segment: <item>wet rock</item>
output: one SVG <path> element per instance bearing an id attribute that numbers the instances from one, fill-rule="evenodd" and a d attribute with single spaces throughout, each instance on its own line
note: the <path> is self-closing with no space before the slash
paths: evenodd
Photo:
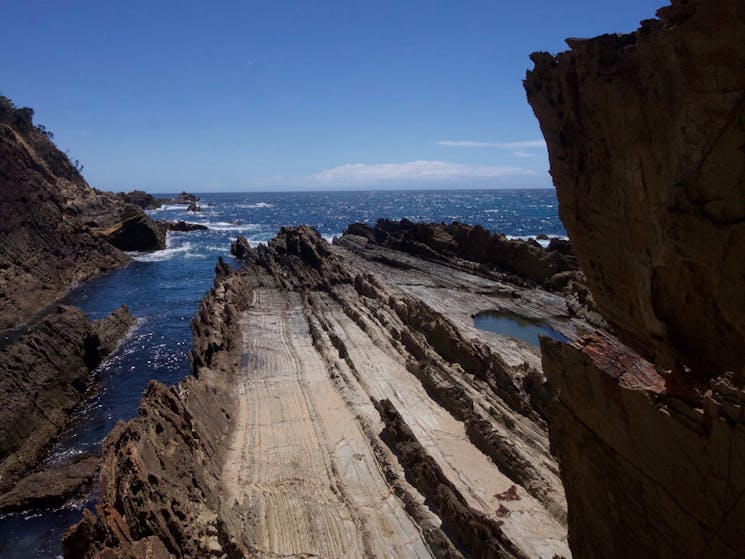
<path id="1" fill-rule="evenodd" d="M 197 205 L 196 201 L 193 201 L 188 205 L 187 212 L 200 212 L 202 211 L 201 207 Z"/>
<path id="2" fill-rule="evenodd" d="M 235 257 L 239 259 L 243 259 L 247 257 L 251 252 L 251 248 L 249 243 L 244 236 L 239 235 L 235 241 L 231 242 L 231 252 Z"/>
<path id="3" fill-rule="evenodd" d="M 122 305 L 107 317 L 96 321 L 91 324 L 91 329 L 97 340 L 98 353 L 101 360 L 114 351 L 130 329 L 136 324 L 136 320 L 132 315 L 126 305 Z"/>
<path id="4" fill-rule="evenodd" d="M 12 512 L 57 508 L 63 505 L 71 499 L 83 496 L 92 486 L 98 470 L 99 457 L 95 456 L 83 456 L 69 463 L 48 465 L 45 469 L 33 473 L 20 480 L 15 486 L 0 496 L 0 515 Z"/>
<path id="5" fill-rule="evenodd" d="M 88 394 L 92 380 L 90 374 L 132 326 L 134 320 L 124 306 L 109 317 L 90 324 L 83 312 L 74 307 L 60 306 L 57 310 L 30 327 L 17 341 L 0 350 L 0 389 L 3 405 L 0 409 L 0 493 L 9 489 L 42 459 L 49 445 L 67 423 L 71 413 Z"/>
<path id="6" fill-rule="evenodd" d="M 164 221 L 157 221 L 156 223 L 160 226 L 164 227 L 166 231 L 188 232 L 198 230 L 208 230 L 208 227 L 202 224 L 185 222 L 186 221 L 178 221 L 174 222 Z"/>

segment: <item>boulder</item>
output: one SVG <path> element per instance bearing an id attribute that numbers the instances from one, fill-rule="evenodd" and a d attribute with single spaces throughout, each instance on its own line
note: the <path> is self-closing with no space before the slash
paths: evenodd
<path id="1" fill-rule="evenodd" d="M 122 251 L 152 251 L 166 249 L 165 234 L 143 210 L 137 206 L 127 205 L 121 212 L 118 219 L 118 223 L 108 228 L 100 230 L 97 234 Z"/>
<path id="2" fill-rule="evenodd" d="M 126 204 L 132 204 L 140 207 L 145 210 L 151 210 L 160 208 L 162 205 L 160 201 L 154 196 L 141 190 L 134 190 L 127 193 L 122 192 L 118 193 L 119 198 Z"/>

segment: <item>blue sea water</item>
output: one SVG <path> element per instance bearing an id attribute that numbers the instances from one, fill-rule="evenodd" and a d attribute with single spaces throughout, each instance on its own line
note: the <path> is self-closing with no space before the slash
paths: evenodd
<path id="1" fill-rule="evenodd" d="M 207 225 L 209 230 L 169 234 L 167 250 L 147 254 L 135 254 L 131 264 L 72 290 L 63 302 L 79 306 L 93 319 L 103 318 L 120 304 L 126 304 L 138 319 L 138 326 L 112 357 L 96 372 L 100 389 L 78 414 L 74 427 L 64 433 L 50 454 L 48 466 L 69 456 L 99 449 L 102 441 L 117 421 L 135 418 L 142 392 L 151 378 L 172 385 L 189 372 L 188 351 L 191 346 L 190 322 L 204 293 L 212 287 L 214 265 L 219 255 L 229 261 L 229 243 L 240 233 L 252 243 L 268 241 L 284 225 L 309 224 L 328 239 L 340 234 L 349 223 L 359 221 L 373 225 L 381 217 L 421 221 L 478 223 L 491 230 L 518 237 L 542 234 L 565 236 L 565 231 L 558 217 L 558 203 L 553 189 L 532 190 L 312 192 L 203 194 L 199 203 L 203 212 L 187 214 L 185 206 L 167 206 L 150 212 L 154 219 L 183 220 Z M 60 537 L 66 527 L 79 520 L 83 506 L 91 506 L 88 500 L 61 509 L 32 514 L 13 514 L 0 519 L 0 558 L 51 558 L 61 555 Z"/>

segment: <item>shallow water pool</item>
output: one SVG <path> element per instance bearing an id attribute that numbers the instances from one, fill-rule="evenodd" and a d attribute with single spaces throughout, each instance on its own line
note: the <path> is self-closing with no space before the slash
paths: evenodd
<path id="1" fill-rule="evenodd" d="M 547 336 L 560 341 L 569 342 L 568 338 L 556 330 L 542 323 L 541 321 L 529 319 L 512 313 L 501 311 L 484 311 L 477 314 L 473 317 L 475 326 L 480 329 L 491 332 L 521 339 L 533 345 L 539 345 L 539 335 Z"/>

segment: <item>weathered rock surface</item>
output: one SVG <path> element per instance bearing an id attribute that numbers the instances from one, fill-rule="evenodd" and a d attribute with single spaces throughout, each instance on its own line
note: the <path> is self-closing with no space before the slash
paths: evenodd
<path id="1" fill-rule="evenodd" d="M 670 394 L 671 373 L 663 374 L 627 346 L 608 336 L 595 334 L 569 345 L 543 338 L 542 345 L 544 369 L 552 387 L 559 392 L 559 399 L 552 412 L 550 430 L 552 445 L 557 453 L 568 501 L 570 546 L 575 557 L 738 558 L 745 549 L 745 498 L 745 429 L 742 411 L 745 404 L 745 392 L 724 380 L 698 404 L 692 406 Z"/>
<path id="2" fill-rule="evenodd" d="M 118 193 L 119 198 L 125 203 L 135 205 L 145 210 L 151 210 L 160 208 L 162 204 L 160 200 L 154 196 L 141 190 L 134 190 L 126 193 L 122 192 Z"/>
<path id="3" fill-rule="evenodd" d="M 193 194 L 182 191 L 179 195 L 173 198 L 159 198 L 158 200 L 163 204 L 177 204 L 190 205 L 197 202 L 200 198 Z"/>
<path id="4" fill-rule="evenodd" d="M 66 155 L 59 151 L 51 140 L 51 134 L 42 127 L 33 125 L 31 108 L 18 109 L 6 98 L 0 96 L 0 330 L 16 326 L 30 319 L 42 308 L 62 296 L 71 286 L 129 262 L 129 257 L 120 250 L 150 251 L 165 248 L 165 226 L 158 226 L 140 207 L 148 195 L 136 191 L 125 195 L 99 191 L 90 187 Z M 137 206 L 123 203 L 130 198 Z"/>
<path id="5" fill-rule="evenodd" d="M 555 238 L 546 251 L 539 245 L 516 239 L 508 239 L 504 234 L 494 234 L 478 225 L 472 226 L 457 222 L 448 225 L 432 223 L 414 223 L 408 220 L 395 221 L 380 219 L 374 229 L 362 223 L 351 224 L 346 232 L 367 238 L 379 244 L 435 260 L 451 261 L 460 259 L 490 267 L 495 271 L 513 275 L 513 277 L 539 285 L 544 285 L 556 274 L 579 269 L 567 241 L 562 244 Z"/>
<path id="6" fill-rule="evenodd" d="M 545 386 L 537 348 L 518 339 L 474 329 L 472 315 L 484 309 L 500 309 L 544 320 L 569 336 L 585 323 L 569 315 L 562 295 L 500 281 L 466 270 L 465 260 L 426 260 L 349 233 L 330 246 L 313 229 L 285 227 L 268 245 L 252 248 L 239 240 L 234 246 L 244 254 L 241 270 L 218 263 L 215 288 L 203 301 L 194 325 L 195 347 L 191 357 L 195 374 L 170 389 L 152 382 L 143 400 L 140 417 L 115 429 L 105 443 L 99 503 L 95 515 L 85 512 L 83 520 L 66 534 L 64 545 L 66 557 L 135 557 L 146 548 L 176 556 L 283 557 L 570 557 L 566 541 L 566 508 L 555 461 L 549 451 L 544 419 Z"/>
<path id="7" fill-rule="evenodd" d="M 0 350 L 0 392 L 3 396 L 3 404 L 0 408 L 0 493 L 7 491 L 24 475 L 42 459 L 50 444 L 66 424 L 70 413 L 86 396 L 92 381 L 90 373 L 116 346 L 118 342 L 135 323 L 125 306 L 120 308 L 105 319 L 89 323 L 84 313 L 75 307 L 59 306 L 56 311 L 30 327 L 28 331 L 15 342 Z M 12 506 L 6 499 L 3 506 Z"/>
<path id="8" fill-rule="evenodd" d="M 98 470 L 99 456 L 86 456 L 68 463 L 50 465 L 40 471 L 35 472 L 23 478 L 9 490 L 0 496 L 0 515 L 13 512 L 55 508 L 63 505 L 71 499 L 79 497 L 91 488 Z"/>
<path id="9" fill-rule="evenodd" d="M 132 205 L 126 205 L 119 213 L 113 226 L 98 230 L 97 234 L 119 249 L 126 251 L 152 251 L 166 249 L 165 231 L 146 215 L 140 207 Z"/>
<path id="10" fill-rule="evenodd" d="M 180 221 L 172 222 L 159 220 L 155 223 L 166 231 L 186 232 L 198 230 L 206 230 L 209 228 L 202 224 Z"/>
<path id="11" fill-rule="evenodd" d="M 127 263 L 128 257 L 106 242 L 93 236 L 85 225 L 75 217 L 75 207 L 69 202 L 77 197 L 80 191 L 90 191 L 91 197 L 95 195 L 65 155 L 59 152 L 44 132 L 32 124 L 30 109 L 15 109 L 6 98 L 0 98 L 0 329 L 11 327 L 29 319 L 40 308 L 58 298 L 72 285 Z"/>
<path id="12" fill-rule="evenodd" d="M 569 241 L 552 237 L 546 250 L 539 243 L 515 239 L 508 239 L 505 235 L 492 233 L 478 225 L 472 226 L 457 222 L 449 224 L 427 223 L 414 223 L 405 219 L 397 222 L 381 218 L 374 228 L 362 223 L 351 224 L 346 230 L 346 234 L 360 236 L 374 243 L 436 261 L 442 261 L 480 275 L 526 287 L 541 286 L 547 290 L 564 293 L 570 313 L 599 327 L 607 326 L 598 313 L 593 299 L 585 283 L 585 277 L 578 267 Z"/>
<path id="13" fill-rule="evenodd" d="M 553 57 L 545 53 L 534 54 L 535 69 L 526 76 L 525 88 L 545 136 L 562 218 L 599 309 L 622 341 L 596 333 L 569 345 L 542 339 L 543 367 L 556 396 L 548 411 L 551 444 L 558 456 L 568 501 L 570 546 L 575 557 L 691 557 L 734 558 L 743 556 L 745 516 L 745 351 L 745 158 L 741 149 L 745 142 L 745 18 L 741 1 L 674 0 L 636 33 L 568 41 L 572 50 Z"/>
<path id="14" fill-rule="evenodd" d="M 599 309 L 623 340 L 660 365 L 670 367 L 676 358 L 694 369 L 704 380 L 729 369 L 745 380 L 745 269 L 742 250 L 745 245 L 745 158 L 741 150 L 745 140 L 745 21 L 739 0 L 694 1 L 677 0 L 659 11 L 660 19 L 645 21 L 638 32 L 628 35 L 608 35 L 588 40 L 568 40 L 571 50 L 554 57 L 546 53 L 534 53 L 535 70 L 529 72 L 524 85 L 547 142 L 553 179 L 558 191 L 560 213 Z"/>

